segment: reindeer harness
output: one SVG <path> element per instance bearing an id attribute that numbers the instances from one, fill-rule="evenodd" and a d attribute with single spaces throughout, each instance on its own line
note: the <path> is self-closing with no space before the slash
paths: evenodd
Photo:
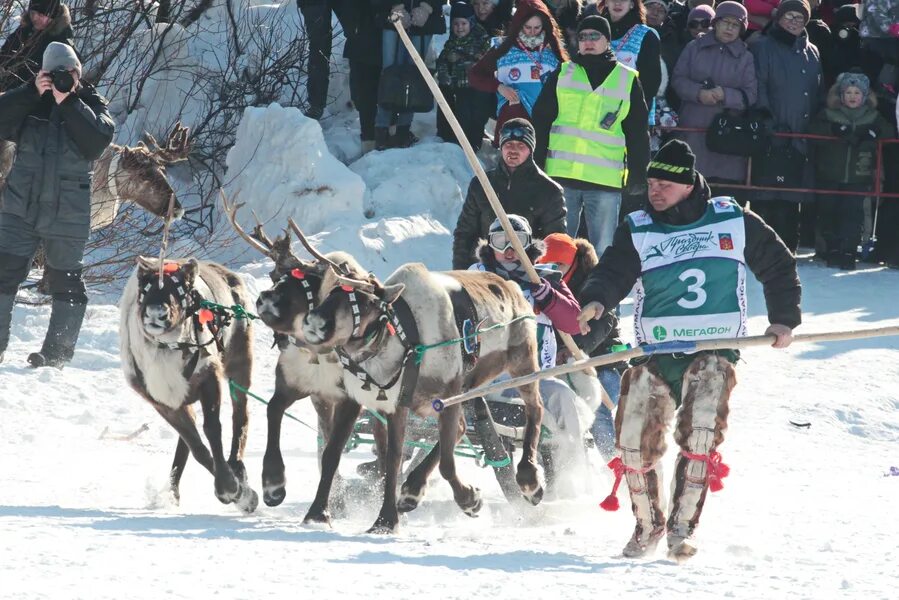
<path id="1" fill-rule="evenodd" d="M 174 296 L 187 317 L 191 319 L 194 341 L 162 342 L 145 335 L 161 349 L 178 350 L 182 352 L 183 358 L 187 361 L 181 373 L 185 379 L 190 379 L 194 372 L 201 356 L 210 356 L 208 346 L 214 343 L 219 353 L 224 352 L 224 343 L 222 339 L 225 328 L 231 324 L 232 317 L 226 310 L 220 309 L 215 305 L 208 305 L 196 288 L 186 289 L 184 273 L 176 263 L 166 263 L 163 268 L 164 281 L 174 286 Z M 153 278 L 140 288 L 138 294 L 138 306 L 142 306 L 146 295 L 158 281 L 154 274 Z M 204 325 L 211 335 L 208 341 L 200 342 Z"/>
<path id="2" fill-rule="evenodd" d="M 379 327 L 367 336 L 366 344 L 370 347 L 363 353 L 363 357 L 351 358 L 344 348 L 338 346 L 335 351 L 344 369 L 363 382 L 362 390 L 370 391 L 373 384 L 378 390 L 377 401 L 387 401 L 386 389 L 391 389 L 400 381 L 397 405 L 407 408 L 411 405 L 419 374 L 424 350 L 445 345 L 446 342 L 424 347 L 420 342 L 420 335 L 411 309 L 401 296 L 391 304 L 379 300 Z M 468 371 L 474 367 L 480 348 L 477 336 L 478 323 L 476 309 L 470 296 L 464 288 L 450 293 L 454 315 L 461 338 L 449 341 L 454 344 L 460 342 L 464 369 Z M 402 361 L 394 374 L 387 383 L 381 384 L 373 379 L 360 364 L 376 355 L 387 338 L 395 334 L 405 349 Z M 340 286 L 347 294 L 353 321 L 353 338 L 362 339 L 360 310 L 355 290 L 350 286 Z"/>

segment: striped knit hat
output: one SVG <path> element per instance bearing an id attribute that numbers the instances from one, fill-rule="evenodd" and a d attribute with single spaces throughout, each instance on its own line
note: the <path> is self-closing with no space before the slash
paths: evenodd
<path id="1" fill-rule="evenodd" d="M 695 168 L 696 157 L 688 144 L 676 139 L 668 142 L 661 147 L 650 162 L 647 171 L 647 177 L 675 182 L 689 185 L 694 183 L 696 173 Z"/>

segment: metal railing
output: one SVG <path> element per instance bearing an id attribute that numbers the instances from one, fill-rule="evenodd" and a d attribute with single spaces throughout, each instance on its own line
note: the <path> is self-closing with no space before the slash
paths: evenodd
<path id="1" fill-rule="evenodd" d="M 823 188 L 806 188 L 752 185 L 751 181 L 752 173 L 752 157 L 747 157 L 748 163 L 745 183 L 713 182 L 713 185 L 734 189 L 741 189 L 761 191 L 797 192 L 881 198 L 899 198 L 899 192 L 883 192 L 883 149 L 884 145 L 899 144 L 899 139 L 895 138 L 882 139 L 872 140 L 876 145 L 876 162 L 873 177 L 873 188 L 869 191 L 836 190 Z M 809 134 L 777 132 L 770 134 L 774 137 L 792 139 L 800 139 L 822 141 L 843 141 L 840 137 Z M 702 128 L 673 127 L 658 129 L 663 132 L 681 132 L 704 133 L 708 130 Z M 893 167 L 899 169 L 899 163 Z"/>

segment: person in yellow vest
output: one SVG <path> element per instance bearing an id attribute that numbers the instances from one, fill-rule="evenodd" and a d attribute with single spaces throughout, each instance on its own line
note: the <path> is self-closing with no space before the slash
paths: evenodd
<path id="1" fill-rule="evenodd" d="M 645 189 L 645 172 L 649 159 L 648 113 L 637 71 L 618 63 L 610 48 L 610 25 L 604 17 L 593 15 L 580 20 L 577 31 L 578 53 L 548 79 L 533 109 L 532 116 L 537 136 L 536 159 L 548 175 L 563 186 L 567 211 L 567 233 L 573 237 L 577 237 L 582 211 L 585 218 L 588 237 L 599 255 L 611 244 L 617 223 L 622 191 L 626 185 L 629 193 L 639 193 Z"/>

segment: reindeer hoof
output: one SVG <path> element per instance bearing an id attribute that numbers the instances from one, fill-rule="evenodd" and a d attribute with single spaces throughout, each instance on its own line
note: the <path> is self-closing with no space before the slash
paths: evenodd
<path id="1" fill-rule="evenodd" d="M 397 509 L 399 513 L 406 513 L 415 510 L 419 505 L 425 493 L 425 489 L 423 486 L 418 494 L 414 494 L 410 488 L 408 488 L 404 485 L 401 490 L 399 499 L 397 503 Z"/>
<path id="2" fill-rule="evenodd" d="M 394 521 L 390 521 L 380 516 L 379 516 L 373 525 L 365 532 L 369 534 L 386 535 L 395 533 L 398 527 L 398 523 Z"/>
<path id="3" fill-rule="evenodd" d="M 225 477 L 217 478 L 215 485 L 215 494 L 221 503 L 225 504 L 229 504 L 236 501 L 239 497 L 241 492 L 241 486 L 238 480 L 233 477 Z"/>
<path id="4" fill-rule="evenodd" d="M 479 489 L 475 487 L 471 487 L 471 496 L 467 502 L 458 503 L 460 507 L 467 516 L 474 518 L 478 517 L 478 513 L 483 508 L 483 503 Z"/>
<path id="5" fill-rule="evenodd" d="M 236 500 L 237 507 L 245 514 L 249 514 L 255 511 L 258 506 L 259 501 L 258 494 L 253 490 L 247 486 L 241 486 L 241 494 Z"/>
<path id="6" fill-rule="evenodd" d="M 263 499 L 265 504 L 270 507 L 274 507 L 280 505 L 284 500 L 286 496 L 286 489 L 283 487 L 277 487 L 279 488 L 265 489 L 263 495 Z"/>
<path id="7" fill-rule="evenodd" d="M 303 525 L 324 525 L 331 526 L 331 517 L 328 511 L 324 510 L 318 511 L 309 511 L 304 518 Z"/>
<path id="8" fill-rule="evenodd" d="M 537 490 L 530 494 L 526 493 L 523 493 L 523 497 L 531 504 L 535 506 L 539 504 L 542 500 L 544 496 L 544 489 L 541 485 Z"/>

